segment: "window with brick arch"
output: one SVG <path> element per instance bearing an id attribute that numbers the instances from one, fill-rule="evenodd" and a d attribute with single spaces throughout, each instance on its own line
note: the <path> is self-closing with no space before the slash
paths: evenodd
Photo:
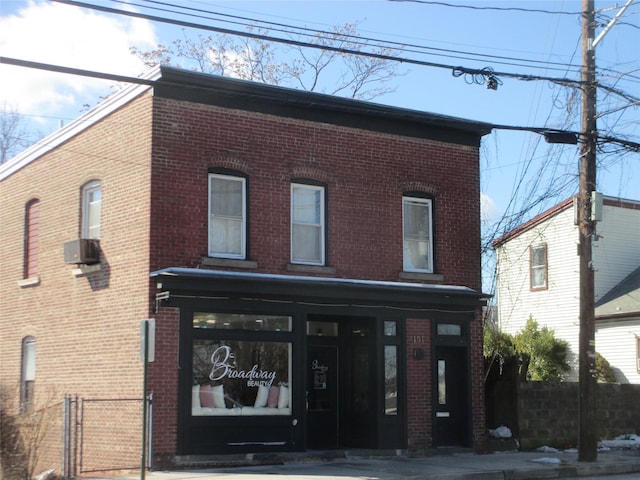
<path id="1" fill-rule="evenodd" d="M 296 264 L 319 265 L 325 265 L 325 240 L 326 225 L 325 186 L 311 181 L 304 183 L 299 181 L 291 184 L 291 262 Z"/>
<path id="2" fill-rule="evenodd" d="M 216 173 L 209 173 L 209 244 L 208 248 L 209 256 L 234 259 L 245 259 L 247 247 L 247 181 L 245 177 Z"/>
<path id="3" fill-rule="evenodd" d="M 25 242 L 24 265 L 24 278 L 27 279 L 38 277 L 39 236 L 40 210 L 40 202 L 37 198 L 27 202 L 25 214 Z"/>
<path id="4" fill-rule="evenodd" d="M 407 272 L 430 273 L 434 273 L 433 242 L 433 200 L 425 197 L 406 194 L 402 198 L 403 204 L 403 270 Z"/>

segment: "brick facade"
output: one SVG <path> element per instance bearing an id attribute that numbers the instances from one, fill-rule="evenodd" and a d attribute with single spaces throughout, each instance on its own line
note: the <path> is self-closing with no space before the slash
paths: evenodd
<path id="1" fill-rule="evenodd" d="M 144 318 L 156 317 L 156 359 L 149 367 L 149 389 L 154 395 L 154 455 L 168 459 L 176 452 L 179 424 L 176 413 L 179 381 L 180 319 L 179 308 L 156 308 L 157 281 L 149 279 L 149 272 L 171 267 L 387 282 L 414 282 L 480 289 L 479 145 L 368 129 L 263 112 L 154 95 L 147 90 L 2 179 L 1 188 L 0 276 L 2 280 L 1 369 L 3 389 L 20 384 L 21 340 L 29 335 L 37 339 L 36 399 L 50 392 L 97 398 L 141 398 L 142 366 L 139 357 L 139 324 Z M 217 167 L 248 177 L 248 262 L 218 262 L 208 258 L 208 172 Z M 406 345 L 406 449 L 420 454 L 432 447 L 432 321 L 425 317 L 405 320 L 405 338 L 422 338 L 425 360 L 413 359 L 413 344 Z M 290 183 L 297 178 L 324 183 L 327 197 L 327 261 L 324 267 L 290 265 Z M 402 193 L 419 192 L 434 198 L 435 275 L 403 275 L 402 268 Z M 94 179 L 102 181 L 101 260 L 99 271 L 77 275 L 63 260 L 63 243 L 79 238 L 81 186 Z M 469 328 L 473 446 L 482 446 L 484 431 L 480 321 L 473 320 Z M 40 202 L 38 279 L 28 285 L 17 285 L 23 279 L 25 205 L 36 197 Z M 486 127 L 473 126 L 479 133 Z"/>

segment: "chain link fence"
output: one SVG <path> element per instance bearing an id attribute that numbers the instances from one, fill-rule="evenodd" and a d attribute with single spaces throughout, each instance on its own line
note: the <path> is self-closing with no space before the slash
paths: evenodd
<path id="1" fill-rule="evenodd" d="M 90 399 L 66 396 L 63 402 L 53 403 L 45 408 L 31 412 L 23 412 L 10 416 L 2 411 L 2 478 L 7 480 L 23 478 L 51 470 L 63 478 L 70 479 L 92 473 L 140 469 L 142 453 L 142 399 Z M 151 397 L 147 402 L 148 433 L 151 432 Z M 151 456 L 147 450 L 147 465 Z"/>

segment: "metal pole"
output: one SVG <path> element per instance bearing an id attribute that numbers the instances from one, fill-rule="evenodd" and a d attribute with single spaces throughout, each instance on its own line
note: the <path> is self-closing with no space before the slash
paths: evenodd
<path id="1" fill-rule="evenodd" d="M 69 463 L 70 449 L 69 442 L 70 406 L 70 397 L 66 394 L 64 398 L 63 411 L 63 435 L 62 462 L 62 478 L 70 478 L 69 473 Z"/>
<path id="2" fill-rule="evenodd" d="M 582 0 L 582 137 L 580 168 L 580 180 L 578 200 L 579 220 L 579 267 L 580 293 L 579 297 L 580 311 L 579 356 L 579 461 L 592 462 L 597 460 L 597 431 L 595 410 L 596 390 L 594 303 L 594 273 L 592 261 L 592 236 L 594 232 L 594 222 L 591 215 L 591 200 L 596 181 L 596 118 L 595 111 L 596 99 L 595 54 L 593 43 L 595 27 L 594 0 Z"/>
<path id="3" fill-rule="evenodd" d="M 145 319 L 144 324 L 143 355 L 143 373 L 142 418 L 142 441 L 141 464 L 141 472 L 140 476 L 141 480 L 145 480 L 146 470 L 146 454 L 147 432 L 147 374 L 149 337 L 149 321 Z"/>

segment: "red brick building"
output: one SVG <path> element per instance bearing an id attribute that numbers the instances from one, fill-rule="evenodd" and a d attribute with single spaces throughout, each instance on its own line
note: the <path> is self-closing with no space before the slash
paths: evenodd
<path id="1" fill-rule="evenodd" d="M 484 429 L 481 308 L 479 143 L 491 126 L 481 123 L 162 67 L 148 78 L 154 84 L 129 87 L 0 168 L 1 375 L 4 386 L 20 385 L 14 396 L 16 408 L 34 403 L 47 392 L 93 398 L 142 398 L 143 367 L 140 361 L 140 322 L 155 318 L 155 359 L 148 365 L 147 394 L 153 393 L 149 450 L 153 465 L 167 464 L 188 456 L 332 449 L 398 450 L 420 455 L 440 445 L 482 448 Z"/>

